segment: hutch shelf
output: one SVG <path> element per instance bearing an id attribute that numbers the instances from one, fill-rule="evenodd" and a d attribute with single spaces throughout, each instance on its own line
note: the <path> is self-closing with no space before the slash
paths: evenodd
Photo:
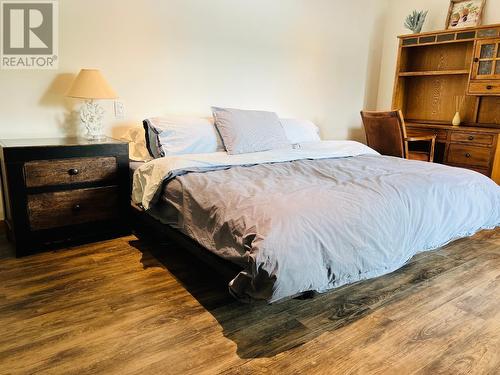
<path id="1" fill-rule="evenodd" d="M 488 176 L 500 184 L 500 24 L 455 30 L 448 30 L 400 36 L 393 100 L 393 109 L 401 109 L 406 120 L 408 136 L 429 135 L 435 134 L 438 139 L 435 161 L 446 164 L 475 170 Z M 451 122 L 457 109 L 457 102 L 460 106 L 461 126 L 452 126 Z"/>

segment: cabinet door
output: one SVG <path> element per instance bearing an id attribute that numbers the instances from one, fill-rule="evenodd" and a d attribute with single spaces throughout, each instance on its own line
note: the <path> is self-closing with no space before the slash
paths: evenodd
<path id="1" fill-rule="evenodd" d="M 475 48 L 474 59 L 471 77 L 474 80 L 483 80 L 500 79 L 500 37 L 495 39 L 489 39 L 478 41 Z"/>

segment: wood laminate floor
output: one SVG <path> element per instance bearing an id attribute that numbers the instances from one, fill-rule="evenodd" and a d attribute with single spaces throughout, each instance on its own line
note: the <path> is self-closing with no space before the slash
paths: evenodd
<path id="1" fill-rule="evenodd" d="M 399 271 L 377 279 L 349 286 L 311 299 L 291 300 L 275 305 L 242 305 L 228 297 L 226 282 L 211 273 L 191 257 L 172 245 L 144 243 L 133 236 L 15 259 L 4 237 L 0 237 L 0 374 L 7 374 L 185 374 L 235 374 L 345 374 L 349 373 L 370 374 L 459 374 L 463 373 L 500 374 L 500 228 L 455 242 L 440 250 L 419 255 Z"/>

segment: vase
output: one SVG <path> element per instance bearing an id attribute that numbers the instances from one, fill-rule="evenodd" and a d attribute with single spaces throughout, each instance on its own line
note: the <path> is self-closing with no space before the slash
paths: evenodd
<path id="1" fill-rule="evenodd" d="M 423 23 L 422 23 L 418 25 L 413 29 L 413 33 L 417 34 L 421 32 L 423 25 Z"/>
<path id="2" fill-rule="evenodd" d="M 459 126 L 461 122 L 461 120 L 460 113 L 457 111 L 454 116 L 452 121 L 452 125 L 455 126 Z"/>
<path id="3" fill-rule="evenodd" d="M 102 121 L 104 114 L 104 110 L 101 105 L 93 100 L 87 100 L 83 105 L 80 110 L 80 119 L 81 123 L 85 126 L 86 130 L 86 139 L 93 141 L 97 141 L 101 140 L 105 138 L 103 134 L 103 125 Z"/>

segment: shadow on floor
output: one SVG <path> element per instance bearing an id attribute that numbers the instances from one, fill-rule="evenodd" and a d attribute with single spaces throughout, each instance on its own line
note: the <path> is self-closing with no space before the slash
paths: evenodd
<path id="1" fill-rule="evenodd" d="M 15 257 L 15 250 L 14 246 L 10 241 L 9 243 L 8 238 L 6 232 L 6 228 L 3 227 L 3 224 L 0 223 L 0 259 L 13 258 Z"/>
<path id="2" fill-rule="evenodd" d="M 419 284 L 457 267 L 461 262 L 433 252 L 421 254 L 399 270 L 391 274 L 375 279 L 343 287 L 331 292 L 304 299 L 293 299 L 271 305 L 261 302 L 243 304 L 233 299 L 229 294 L 227 288 L 228 280 L 222 278 L 197 259 L 177 246 L 169 243 L 153 244 L 138 240 L 129 243 L 143 253 L 141 261 L 145 267 L 162 267 L 168 270 L 205 309 L 212 314 L 222 327 L 224 336 L 233 341 L 237 346 L 237 354 L 242 358 L 271 357 L 306 343 L 326 332 L 331 332 L 346 326 L 371 313 L 377 309 L 395 300 L 399 300 Z M 390 322 L 389 316 L 385 321 Z"/>

